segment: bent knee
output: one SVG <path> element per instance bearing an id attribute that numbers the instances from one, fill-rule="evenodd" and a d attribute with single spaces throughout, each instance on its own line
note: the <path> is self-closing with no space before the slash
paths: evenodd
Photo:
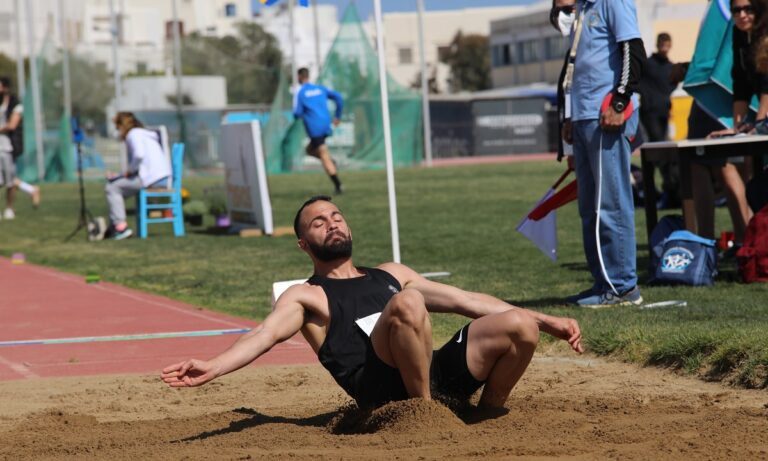
<path id="1" fill-rule="evenodd" d="M 539 328 L 534 318 L 524 312 L 514 310 L 510 310 L 503 314 L 505 324 L 512 340 L 518 344 L 523 344 L 536 347 L 539 341 Z"/>
<path id="2" fill-rule="evenodd" d="M 392 296 L 387 307 L 390 317 L 395 321 L 404 324 L 415 326 L 422 325 L 428 316 L 423 295 L 416 290 L 410 289 L 406 289 Z"/>

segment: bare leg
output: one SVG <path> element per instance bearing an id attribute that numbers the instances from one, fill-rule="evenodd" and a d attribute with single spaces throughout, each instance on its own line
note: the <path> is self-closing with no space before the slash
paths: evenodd
<path id="1" fill-rule="evenodd" d="M 537 346 L 539 338 L 539 330 L 534 318 L 517 309 L 504 312 L 485 316 L 474 321 L 469 328 L 467 348 L 467 364 L 470 372 L 477 380 L 486 381 L 479 403 L 480 407 L 502 408 L 511 391 L 527 369 Z"/>
<path id="2" fill-rule="evenodd" d="M 417 290 L 406 289 L 391 298 L 378 321 L 371 335 L 371 339 L 376 355 L 387 364 L 398 369 L 408 394 L 412 398 L 420 397 L 428 400 L 431 399 L 429 370 L 432 352 L 432 332 L 430 320 L 423 297 Z"/>
<path id="3" fill-rule="evenodd" d="M 714 191 L 709 167 L 692 162 L 691 166 L 692 170 L 693 194 L 697 225 L 697 234 L 705 238 L 715 239 L 714 218 Z"/>
<path id="4" fill-rule="evenodd" d="M 14 210 L 15 197 L 16 193 L 16 187 L 13 185 L 9 185 L 6 189 L 6 208 L 9 209 Z"/>
<path id="5" fill-rule="evenodd" d="M 317 149 L 318 153 L 318 157 L 321 161 L 325 171 L 329 176 L 333 176 L 337 174 L 337 170 L 335 164 L 334 164 L 327 146 L 324 144 Z"/>
<path id="6" fill-rule="evenodd" d="M 726 190 L 728 207 L 734 227 L 734 238 L 736 243 L 742 243 L 746 229 L 747 224 L 752 214 L 746 200 L 746 191 L 743 179 L 735 165 L 728 163 L 719 170 Z"/>

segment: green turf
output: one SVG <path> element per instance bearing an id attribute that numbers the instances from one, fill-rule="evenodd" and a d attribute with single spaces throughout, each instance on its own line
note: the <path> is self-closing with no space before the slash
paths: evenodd
<path id="1" fill-rule="evenodd" d="M 750 387 L 768 386 L 768 287 L 760 284 L 746 285 L 738 283 L 733 262 L 722 264 L 718 282 L 713 288 L 645 287 L 647 258 L 644 215 L 637 211 L 638 257 L 643 295 L 647 302 L 677 299 L 688 301 L 685 308 L 646 310 L 623 308 L 586 312 L 561 306 L 559 300 L 591 285 L 581 247 L 580 226 L 575 203 L 558 212 L 559 262 L 552 263 L 514 229 L 518 221 L 564 168 L 554 162 L 533 163 L 397 170 L 397 185 L 402 261 L 419 271 L 449 271 L 452 275 L 444 281 L 469 290 L 484 291 L 524 307 L 579 319 L 589 351 L 631 361 L 675 368 L 704 377 Z M 97 273 L 104 280 L 170 297 L 230 314 L 260 319 L 269 312 L 271 282 L 308 276 L 311 272 L 308 258 L 297 248 L 294 237 L 244 238 L 213 235 L 189 226 L 187 238 L 173 238 L 169 227 L 158 232 L 153 226 L 149 240 L 86 242 L 83 232 L 66 244 L 63 239 L 77 222 L 77 188 L 74 184 L 43 185 L 43 206 L 34 212 L 25 197 L 19 197 L 16 221 L 0 221 L 0 254 L 25 253 L 28 261 L 80 274 Z M 347 193 L 337 199 L 354 232 L 356 263 L 371 266 L 391 259 L 390 230 L 385 176 L 383 172 L 342 172 Z M 310 195 L 330 192 L 332 185 L 324 175 L 318 173 L 270 177 L 270 186 L 276 226 L 290 226 L 297 206 Z M 94 215 L 107 214 L 101 184 L 87 183 L 87 200 Z M 437 340 L 445 340 L 464 320 L 441 315 L 434 319 Z M 202 198 L 202 189 L 221 183 L 215 178 L 186 178 L 185 183 L 194 198 Z M 729 223 L 726 211 L 719 209 L 716 222 L 725 229 Z"/>

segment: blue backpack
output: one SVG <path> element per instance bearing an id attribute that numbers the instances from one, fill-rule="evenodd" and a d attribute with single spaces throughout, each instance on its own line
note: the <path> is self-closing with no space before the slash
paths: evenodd
<path id="1" fill-rule="evenodd" d="M 693 286 L 710 286 L 714 284 L 714 279 L 717 274 L 717 253 L 714 240 L 705 239 L 688 231 L 679 230 L 673 232 L 662 242 L 653 247 L 652 253 L 657 262 L 656 267 L 651 279 L 651 283 L 666 284 L 681 284 Z"/>

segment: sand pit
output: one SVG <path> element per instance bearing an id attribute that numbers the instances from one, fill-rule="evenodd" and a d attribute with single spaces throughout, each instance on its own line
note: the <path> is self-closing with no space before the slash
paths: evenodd
<path id="1" fill-rule="evenodd" d="M 156 376 L 118 376 L 25 380 L 0 383 L 0 459 L 276 459 L 539 459 L 560 458 L 583 459 L 768 459 L 768 392 L 737 390 L 682 377 L 655 369 L 647 369 L 590 358 L 537 357 L 507 404 L 509 412 L 494 419 L 460 418 L 438 403 L 412 400 L 390 404 L 366 415 L 349 410 L 349 401 L 320 366 L 249 368 L 198 389 L 174 390 L 165 388 Z"/>

